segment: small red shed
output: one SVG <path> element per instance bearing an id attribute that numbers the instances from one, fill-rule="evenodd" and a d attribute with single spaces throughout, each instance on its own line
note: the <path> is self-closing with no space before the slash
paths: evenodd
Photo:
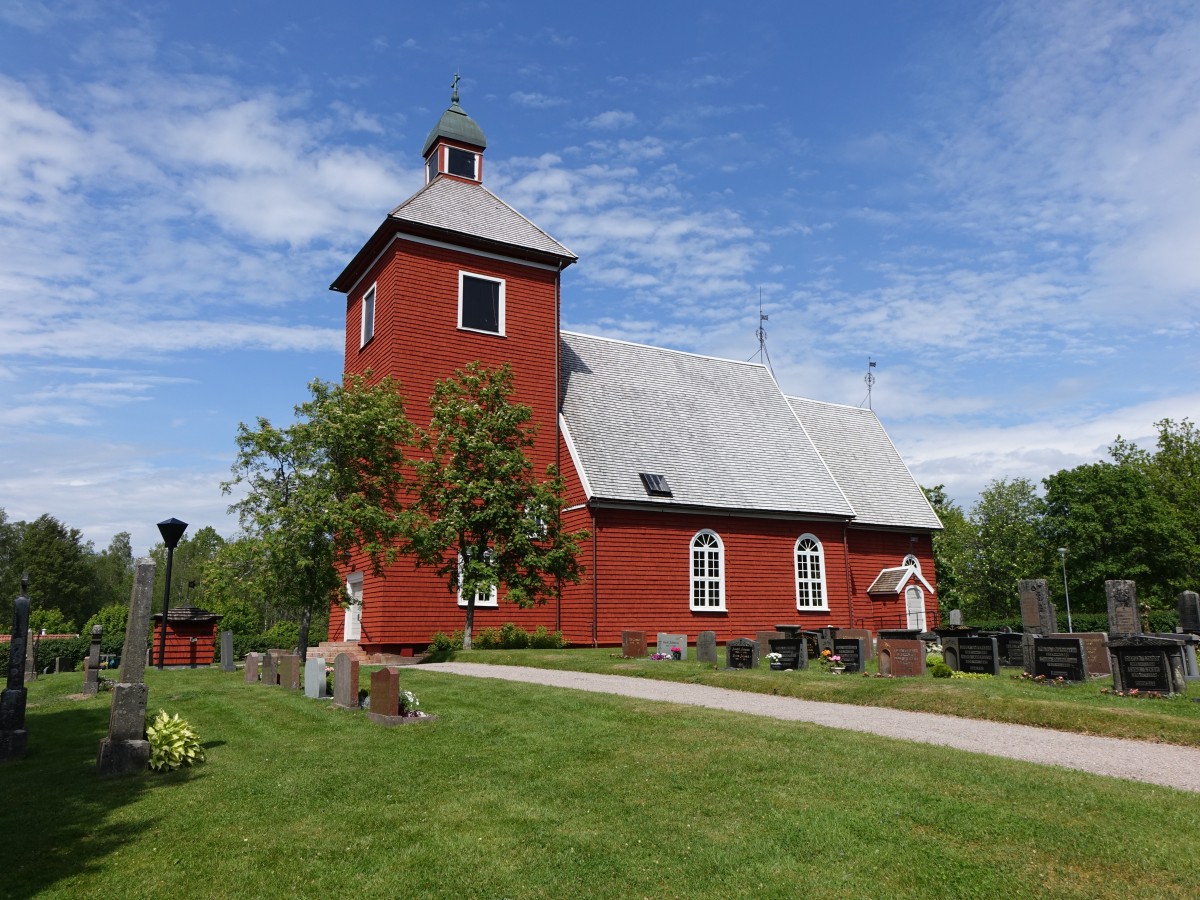
<path id="1" fill-rule="evenodd" d="M 194 667 L 211 665 L 215 657 L 215 639 L 217 624 L 223 616 L 195 607 L 181 607 L 168 610 L 164 665 L 170 667 Z M 154 632 L 149 654 L 149 665 L 157 667 L 159 650 L 162 638 L 162 613 L 157 613 L 152 616 L 154 623 Z"/>

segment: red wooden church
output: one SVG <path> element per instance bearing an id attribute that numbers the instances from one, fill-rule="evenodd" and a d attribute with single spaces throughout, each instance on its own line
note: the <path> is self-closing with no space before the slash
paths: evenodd
<path id="1" fill-rule="evenodd" d="M 935 625 L 936 605 L 931 536 L 941 525 L 873 411 L 785 396 L 766 367 L 560 330 L 560 273 L 578 258 L 483 186 L 485 134 L 459 105 L 457 93 L 424 144 L 426 185 L 391 212 L 330 287 L 346 295 L 346 372 L 390 374 L 401 380 L 415 421 L 436 382 L 473 361 L 514 367 L 517 400 L 531 407 L 539 429 L 532 460 L 538 472 L 555 463 L 568 481 L 565 527 L 591 533 L 581 549 L 586 577 L 543 606 L 523 611 L 497 596 L 477 598 L 476 629 L 512 621 L 530 629 L 541 623 L 576 645 L 619 644 L 622 629 L 687 633 L 714 630 L 721 642 L 784 622 L 818 627 L 919 628 Z M 425 646 L 433 633 L 462 627 L 464 602 L 430 571 L 402 559 L 381 578 L 372 577 L 363 559 L 353 559 L 346 572 L 351 606 L 331 609 L 330 639 L 358 643 L 365 653 L 411 653 Z"/>

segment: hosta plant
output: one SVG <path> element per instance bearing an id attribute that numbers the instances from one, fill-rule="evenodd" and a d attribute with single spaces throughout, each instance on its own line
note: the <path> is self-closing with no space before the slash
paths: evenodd
<path id="1" fill-rule="evenodd" d="M 152 771 L 164 772 L 205 760 L 205 755 L 197 734 L 191 726 L 177 714 L 171 716 L 162 708 L 147 727 L 146 735 L 151 747 L 149 765 Z"/>

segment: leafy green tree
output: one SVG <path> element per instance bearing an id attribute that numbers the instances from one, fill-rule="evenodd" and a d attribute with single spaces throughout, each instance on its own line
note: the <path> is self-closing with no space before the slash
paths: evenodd
<path id="1" fill-rule="evenodd" d="M 972 535 L 972 528 L 960 506 L 952 501 L 946 493 L 943 484 L 923 489 L 927 498 L 943 525 L 943 530 L 934 534 L 932 542 L 939 604 L 944 614 L 952 609 L 962 608 L 968 604 L 961 585 L 966 562 L 966 550 Z"/>
<path id="2" fill-rule="evenodd" d="M 207 565 L 216 555 L 225 542 L 219 533 L 211 526 L 203 526 L 191 534 L 185 533 L 176 547 L 173 557 L 170 599 L 173 607 L 189 606 L 209 609 L 204 574 Z M 167 553 L 165 544 L 159 541 L 150 552 L 156 563 L 154 597 L 161 599 L 165 589 L 165 582 Z"/>
<path id="3" fill-rule="evenodd" d="M 238 513 L 245 538 L 252 544 L 242 560 L 250 564 L 246 576 L 256 582 L 254 589 L 275 604 L 299 615 L 299 654 L 305 658 L 313 612 L 326 610 L 332 599 L 344 596 L 338 562 L 355 547 L 366 553 L 373 571 L 381 575 L 383 564 L 394 558 L 403 483 L 404 448 L 412 435 L 397 384 L 389 377 L 370 387 L 363 376 L 348 376 L 343 386 L 316 380 L 309 384 L 311 399 L 296 408 L 298 422 L 280 429 L 261 417 L 253 429 L 241 423 L 237 436 L 238 455 L 232 468 L 234 477 L 222 486 L 226 493 L 243 484 L 247 495 L 230 507 Z"/>
<path id="4" fill-rule="evenodd" d="M 1024 478 L 992 480 L 984 489 L 968 515 L 961 573 L 957 586 L 961 588 L 965 611 L 977 619 L 1002 618 L 1016 614 L 1019 608 L 1017 584 L 1020 579 L 1044 576 L 1048 570 L 1044 539 L 1040 530 L 1044 507 L 1033 482 Z"/>
<path id="5" fill-rule="evenodd" d="M 1139 598 L 1160 609 L 1173 606 L 1175 593 L 1185 587 L 1192 541 L 1180 513 L 1154 487 L 1154 480 L 1145 467 L 1128 462 L 1117 465 L 1101 462 L 1060 471 L 1045 479 L 1047 508 L 1045 530 L 1049 547 L 1067 547 L 1068 582 L 1074 608 L 1098 612 L 1107 608 L 1103 582 L 1109 579 L 1131 579 L 1137 582 Z"/>
<path id="6" fill-rule="evenodd" d="M 512 402 L 513 376 L 509 365 L 492 370 L 473 362 L 453 377 L 436 383 L 429 405 L 433 411 L 429 427 L 419 431 L 417 445 L 422 454 L 414 463 L 413 501 L 404 515 L 404 551 L 445 579 L 451 593 L 460 591 L 466 600 L 463 648 L 470 649 L 477 597 L 502 588 L 506 599 L 524 608 L 543 602 L 556 591 L 559 581 L 579 581 L 578 543 L 587 533 L 568 533 L 562 529 L 563 481 L 552 466 L 541 481 L 535 475 L 528 453 L 534 444 L 536 429 L 530 407 Z"/>
<path id="7" fill-rule="evenodd" d="M 29 576 L 29 594 L 33 613 L 57 610 L 62 617 L 53 621 L 56 627 L 70 626 L 71 632 L 100 607 L 92 562 L 92 545 L 83 540 L 80 530 L 68 527 L 48 513 L 29 523 L 16 523 L 21 535 L 14 562 L 8 577 L 17 579 L 12 597 L 19 588 L 19 575 L 25 571 Z"/>
<path id="8" fill-rule="evenodd" d="M 130 532 L 120 532 L 111 539 L 108 549 L 92 555 L 92 564 L 97 593 L 97 602 L 103 607 L 114 605 L 128 605 L 132 589 L 134 574 L 133 568 L 134 563 Z"/>

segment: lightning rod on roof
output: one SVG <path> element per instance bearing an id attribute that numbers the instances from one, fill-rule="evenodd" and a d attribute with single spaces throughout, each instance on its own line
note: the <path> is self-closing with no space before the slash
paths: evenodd
<path id="1" fill-rule="evenodd" d="M 868 370 L 863 380 L 867 387 L 867 393 L 866 400 L 869 409 L 873 410 L 872 401 L 872 392 L 873 386 L 876 380 L 875 376 L 872 370 L 876 369 L 876 362 L 868 356 Z"/>
<path id="2" fill-rule="evenodd" d="M 763 312 L 761 286 L 759 289 L 759 308 L 758 325 L 755 333 L 758 343 L 757 357 L 759 362 L 766 365 L 774 378 L 773 368 L 766 345 L 767 332 L 763 324 L 769 319 L 769 316 Z M 753 354 L 751 359 L 754 359 Z"/>

